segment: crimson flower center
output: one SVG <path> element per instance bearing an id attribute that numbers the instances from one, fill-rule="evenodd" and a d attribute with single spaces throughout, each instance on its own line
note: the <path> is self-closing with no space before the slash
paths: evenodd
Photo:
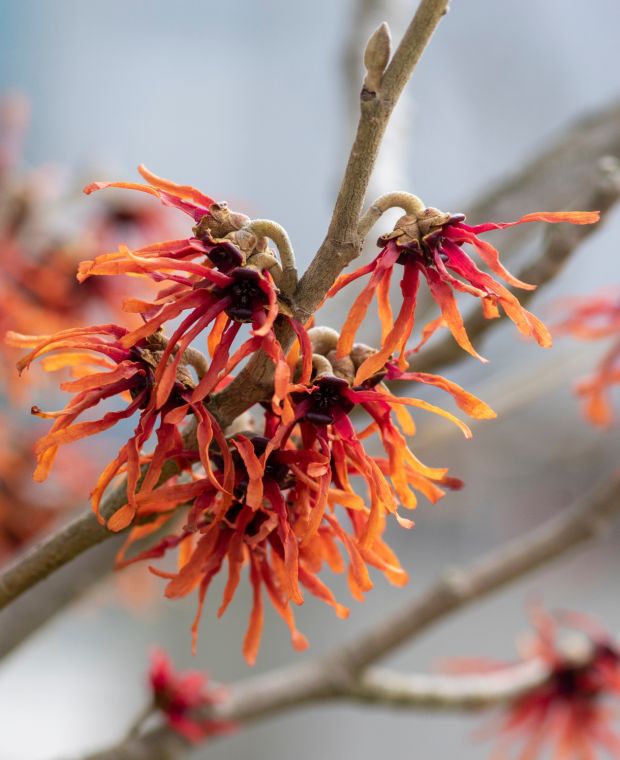
<path id="1" fill-rule="evenodd" d="M 268 302 L 267 296 L 261 288 L 259 281 L 260 275 L 253 270 L 245 269 L 237 269 L 232 274 L 234 282 L 224 289 L 224 294 L 230 297 L 233 303 L 226 310 L 226 314 L 232 319 L 239 322 L 251 322 L 255 312 L 263 308 Z"/>
<path id="2" fill-rule="evenodd" d="M 348 384 L 344 379 L 333 377 L 322 377 L 316 380 L 318 387 L 306 398 L 310 408 L 306 411 L 305 418 L 310 422 L 320 425 L 333 424 L 335 412 L 340 411 L 346 414 L 353 408 L 354 404 L 343 395 L 343 391 L 348 388 Z"/>

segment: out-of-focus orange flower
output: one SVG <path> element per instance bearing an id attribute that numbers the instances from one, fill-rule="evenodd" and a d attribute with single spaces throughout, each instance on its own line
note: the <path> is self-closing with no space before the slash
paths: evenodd
<path id="1" fill-rule="evenodd" d="M 16 424 L 9 416 L 0 418 L 0 564 L 11 558 L 14 554 L 51 529 L 60 516 L 69 513 L 83 502 L 88 493 L 84 486 L 84 481 L 75 477 L 76 467 L 86 479 L 89 475 L 96 476 L 96 469 L 85 452 L 77 451 L 71 459 L 61 458 L 53 479 L 48 488 L 42 491 L 32 484 L 32 472 L 35 465 L 34 447 L 36 436 L 33 430 L 24 429 L 23 423 Z"/>
<path id="2" fill-rule="evenodd" d="M 118 315 L 122 298 L 126 293 L 123 278 L 93 279 L 80 288 L 75 276 L 77 263 L 105 246 L 116 245 L 120 236 L 138 245 L 142 245 L 146 235 L 169 235 L 171 226 L 164 218 L 164 208 L 134 202 L 131 196 L 107 199 L 92 206 L 87 215 L 73 213 L 71 193 L 47 171 L 24 169 L 21 150 L 27 124 L 27 107 L 24 99 L 18 96 L 0 98 L 0 264 L 3 274 L 0 286 L 0 335 L 9 330 L 21 333 L 36 334 L 60 331 L 85 322 L 114 320 Z M 14 367 L 17 358 L 14 348 L 0 343 L 0 368 L 6 391 L 13 398 L 19 398 L 26 382 L 18 382 Z"/>
<path id="3" fill-rule="evenodd" d="M 21 548 L 50 525 L 56 515 L 53 507 L 35 503 L 26 493 L 25 482 L 30 479 L 32 459 L 27 446 L 22 448 L 20 440 L 13 441 L 11 446 L 6 445 L 4 439 L 0 448 L 0 564 L 12 556 L 15 551 Z M 3 420 L 2 425 L 4 434 L 7 422 Z"/>
<path id="4" fill-rule="evenodd" d="M 163 650 L 152 651 L 149 678 L 154 707 L 164 715 L 170 728 L 183 736 L 191 742 L 198 743 L 210 736 L 229 733 L 237 728 L 232 721 L 220 721 L 201 717 L 199 711 L 226 699 L 226 690 L 221 687 L 209 687 L 208 678 L 205 674 L 195 671 L 176 673 L 173 669 L 169 658 Z"/>
<path id="5" fill-rule="evenodd" d="M 0 442 L 0 559 L 4 559 L 51 527 L 55 519 L 80 504 L 87 495 L 78 486 L 97 473 L 90 455 L 83 451 L 73 451 L 70 466 L 63 456 L 56 467 L 55 478 L 43 489 L 33 489 L 31 473 L 35 466 L 33 426 L 25 425 L 22 414 L 16 413 L 34 378 L 37 385 L 45 383 L 46 373 L 31 373 L 29 382 L 14 369 L 21 350 L 4 342 L 6 331 L 32 335 L 62 331 L 86 322 L 112 321 L 119 312 L 125 285 L 124 278 L 94 278 L 81 287 L 76 278 L 77 263 L 105 246 L 117 245 L 121 235 L 136 245 L 142 245 L 146 235 L 171 236 L 165 209 L 131 196 L 103 197 L 84 213 L 75 208 L 70 182 L 61 181 L 61 174 L 53 166 L 31 169 L 25 166 L 21 151 L 28 125 L 28 105 L 23 95 L 8 95 L 0 98 L 0 266 L 2 270 L 0 289 L 0 394 L 8 400 L 3 415 Z M 85 477 L 76 480 L 76 467 Z M 131 320 L 139 321 L 138 316 L 130 315 Z"/>
<path id="6" fill-rule="evenodd" d="M 520 744 L 520 749 L 514 756 L 522 760 L 536 760 L 548 747 L 554 760 L 593 760 L 604 755 L 620 759 L 620 736 L 611 728 L 617 714 L 607 702 L 620 699 L 620 651 L 611 636 L 591 617 L 574 613 L 560 613 L 554 617 L 539 608 L 534 615 L 535 635 L 527 642 L 523 653 L 526 659 L 534 658 L 544 661 L 550 671 L 549 679 L 543 684 L 511 704 L 502 719 L 483 734 L 500 734 L 493 757 L 506 758 L 511 756 L 510 748 Z M 559 637 L 560 628 L 570 628 L 584 638 L 578 652 L 573 652 Z M 470 672 L 487 672 L 507 666 L 494 662 L 487 668 L 482 661 L 461 669 Z"/>
<path id="7" fill-rule="evenodd" d="M 610 347 L 604 355 L 593 375 L 580 381 L 576 387 L 577 394 L 583 398 L 586 417 L 595 425 L 607 427 L 613 422 L 613 410 L 610 391 L 613 386 L 620 384 L 620 293 L 604 293 L 598 296 L 571 300 L 568 307 L 570 313 L 557 327 L 558 332 L 567 333 L 579 339 L 587 340 L 612 339 Z"/>
<path id="8" fill-rule="evenodd" d="M 348 284 L 369 273 L 368 282 L 353 304 L 341 332 L 337 356 L 344 356 L 350 352 L 358 329 L 364 319 L 372 299 L 376 294 L 382 327 L 382 348 L 358 369 L 355 383 L 360 383 L 381 369 L 392 353 L 398 353 L 400 369 L 407 367 L 406 346 L 414 326 L 417 293 L 421 275 L 426 279 L 432 296 L 441 309 L 441 317 L 428 327 L 426 337 L 443 324 L 448 327 L 458 344 L 473 356 L 481 358 L 471 344 L 455 299 L 454 291 L 467 293 L 481 299 L 484 316 L 488 318 L 498 317 L 500 306 L 524 336 L 533 338 L 543 347 L 551 345 L 551 337 L 544 325 L 521 305 L 515 295 L 476 265 L 463 249 L 466 244 L 472 246 L 492 272 L 514 286 L 527 289 L 536 288 L 513 277 L 501 264 L 497 250 L 477 235 L 493 230 L 536 221 L 555 223 L 591 224 L 599 220 L 599 212 L 538 212 L 524 216 L 515 222 L 466 225 L 462 214 L 443 213 L 433 208 L 426 208 L 417 215 L 405 215 L 397 222 L 394 231 L 379 238 L 381 251 L 372 262 L 338 278 L 328 295 L 333 296 Z M 396 263 L 403 267 L 401 286 L 403 299 L 397 318 L 393 319 L 389 296 L 391 276 Z"/>

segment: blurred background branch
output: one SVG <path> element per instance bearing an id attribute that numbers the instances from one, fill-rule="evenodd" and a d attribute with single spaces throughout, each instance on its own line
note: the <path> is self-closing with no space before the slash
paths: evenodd
<path id="1" fill-rule="evenodd" d="M 508 221 L 535 210 L 547 210 L 587 208 L 592 189 L 600 184 L 601 162 L 613 158 L 620 161 L 620 101 L 614 99 L 602 107 L 568 125 L 541 150 L 520 164 L 517 170 L 507 175 L 489 188 L 478 198 L 466 204 L 464 210 L 470 222 L 475 224 L 485 221 Z M 502 244 L 502 254 L 505 259 L 517 253 L 522 242 L 533 234 L 533 230 L 524 226 L 507 231 L 507 242 Z"/>

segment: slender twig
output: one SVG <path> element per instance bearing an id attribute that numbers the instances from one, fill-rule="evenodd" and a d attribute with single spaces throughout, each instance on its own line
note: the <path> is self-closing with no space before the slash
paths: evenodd
<path id="1" fill-rule="evenodd" d="M 439 22 L 448 9 L 449 0 L 422 0 L 411 23 L 385 71 L 378 91 L 369 98 L 360 97 L 360 118 L 356 134 L 334 209 L 327 235 L 311 264 L 301 280 L 295 299 L 299 315 L 304 321 L 310 317 L 344 266 L 360 254 L 362 241 L 356 233 L 370 177 L 377 158 L 384 132 L 395 105 Z"/>
<path id="2" fill-rule="evenodd" d="M 366 683 L 377 694 L 379 684 L 369 667 L 450 614 L 517 580 L 563 555 L 575 547 L 599 536 L 620 509 L 620 474 L 616 474 L 570 507 L 527 533 L 499 547 L 462 568 L 449 570 L 422 595 L 373 626 L 357 638 L 318 661 L 283 668 L 231 685 L 226 700 L 210 709 L 208 717 L 231 720 L 241 723 L 253 721 L 312 702 L 349 697 L 357 693 L 360 700 L 370 701 L 370 694 L 362 685 Z M 183 743 L 166 728 L 152 730 L 130 743 L 90 756 L 88 760 L 110 760 L 117 757 L 133 760 L 149 757 L 148 751 L 166 747 L 169 740 L 178 752 Z M 463 709 L 469 702 L 471 707 L 484 701 L 483 693 L 470 682 L 470 693 L 454 697 L 454 706 Z M 426 700 L 420 695 L 419 706 L 431 707 L 441 681 L 413 682 L 426 689 Z M 383 686 L 399 687 L 393 695 L 394 702 L 405 698 L 403 677 L 389 676 L 390 682 L 384 681 Z M 532 665 L 530 688 L 534 688 L 546 676 Z M 408 701 L 414 706 L 415 699 L 410 682 Z M 494 694 L 499 700 L 502 695 L 501 689 Z M 499 686 L 491 682 L 491 692 Z M 518 671 L 527 680 L 526 671 Z M 518 697 L 518 685 L 513 696 Z"/>
<path id="3" fill-rule="evenodd" d="M 620 510 L 620 475 L 616 474 L 612 479 L 596 486 L 592 491 L 571 507 L 537 526 L 533 530 L 475 561 L 465 568 L 449 570 L 423 595 L 384 620 L 339 653 L 340 666 L 354 672 L 359 672 L 422 632 L 426 628 L 460 608 L 477 600 L 552 561 L 579 544 L 600 536 L 602 531 Z"/>
<path id="4" fill-rule="evenodd" d="M 0 573 L 0 611 L 27 590 L 90 548 L 118 534 L 110 531 L 100 522 L 91 510 L 77 516 L 60 529 L 36 544 Z M 102 503 L 100 511 L 103 519 L 107 521 L 111 515 L 127 502 L 126 484 L 124 480 Z M 164 467 L 161 479 L 168 479 L 178 472 L 178 467 L 175 461 L 168 461 Z M 190 424 L 184 433 L 184 438 L 187 445 L 195 439 L 195 424 Z"/>
<path id="5" fill-rule="evenodd" d="M 359 107 L 359 94 L 357 90 L 362 63 L 359 52 L 372 29 L 384 18 L 392 27 L 399 28 L 405 24 L 409 15 L 409 4 L 401 0 L 358 0 L 352 6 L 347 45 L 343 47 L 344 87 L 347 120 L 345 125 L 347 138 L 350 132 L 355 129 Z M 391 118 L 369 185 L 369 192 L 374 196 L 393 188 L 407 186 L 407 170 L 409 149 L 411 144 L 410 136 L 411 114 L 410 99 L 403 98 Z M 369 57 L 374 53 L 374 61 L 365 61 L 367 72 L 365 87 L 374 91 L 373 70 L 383 72 L 382 65 L 381 46 L 377 45 L 366 53 Z M 375 32 L 377 44 L 381 40 L 382 26 Z"/>
<path id="6" fill-rule="evenodd" d="M 299 673 L 301 689 L 287 691 L 287 700 L 279 709 L 290 709 L 312 702 L 337 701 L 393 708 L 438 711 L 476 711 L 500 706 L 511 702 L 544 684 L 550 676 L 549 665 L 539 660 L 526 661 L 483 676 L 452 676 L 417 674 L 406 674 L 384 669 L 370 669 L 360 678 L 352 682 L 329 688 L 303 671 Z M 131 735 L 119 746 L 90 755 L 83 760 L 138 760 L 149 757 L 166 758 L 173 757 L 190 748 L 178 737 L 163 728 L 151 729 L 141 736 Z M 270 692 L 273 688 L 272 673 L 269 678 L 256 678 L 231 687 L 229 699 L 209 710 L 208 718 L 248 723 L 263 717 L 265 704 L 261 698 L 266 686 Z M 288 682 L 293 673 L 282 671 Z M 158 752 L 163 754 L 152 755 L 148 752 Z M 277 710 L 272 704 L 270 712 Z"/>
<path id="7" fill-rule="evenodd" d="M 0 574 L 0 610 L 32 586 L 86 550 L 102 542 L 112 535 L 105 526 L 101 525 L 90 511 L 77 516 L 60 529 L 34 546 Z M 122 485 L 105 501 L 106 513 L 111 514 L 126 502 L 126 486 Z"/>
<path id="8" fill-rule="evenodd" d="M 372 668 L 365 672 L 360 679 L 347 688 L 343 696 L 350 700 L 386 707 L 393 707 L 423 710 L 459 710 L 472 711 L 496 707 L 513 701 L 544 684 L 550 677 L 549 664 L 540 660 L 532 660 L 482 675 L 452 676 L 417 674 L 406 674 L 386 669 Z"/>
<path id="9" fill-rule="evenodd" d="M 326 237 L 301 280 L 293 297 L 294 317 L 304 324 L 320 304 L 338 275 L 346 265 L 360 254 L 363 241 L 356 233 L 370 177 L 377 158 L 384 132 L 395 105 L 439 22 L 448 9 L 449 0 L 422 0 L 413 19 L 384 74 L 378 91 L 367 97 L 360 96 L 360 116 L 356 136 L 351 150 Z M 272 386 L 273 368 L 269 359 L 262 354 L 257 354 L 239 373 L 233 382 L 217 396 L 219 407 L 226 416 L 233 418 L 242 413 L 247 407 L 268 397 Z M 277 338 L 286 351 L 291 344 L 295 336 L 289 327 L 280 323 L 277 327 Z"/>
<path id="10" fill-rule="evenodd" d="M 118 536 L 82 554 L 39 584 L 35 585 L 0 613 L 0 658 L 4 657 L 23 644 L 29 636 L 48 622 L 61 610 L 79 599 L 89 591 L 94 584 L 108 577 L 114 565 L 114 558 L 123 537 Z"/>

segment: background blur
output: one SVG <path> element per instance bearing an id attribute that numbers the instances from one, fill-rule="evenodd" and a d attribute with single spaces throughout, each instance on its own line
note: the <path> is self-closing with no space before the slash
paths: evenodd
<path id="1" fill-rule="evenodd" d="M 29 165 L 60 164 L 84 180 L 133 179 L 139 161 L 162 176 L 194 185 L 252 215 L 276 219 L 288 229 L 303 269 L 322 240 L 347 153 L 354 116 L 349 102 L 362 77 L 352 85 L 343 61 L 352 37 L 363 40 L 385 18 L 398 41 L 417 3 L 400 0 L 378 2 L 360 31 L 357 2 L 249 0 L 167 2 L 163 0 L 0 0 L 0 92 L 21 91 L 31 102 L 31 123 L 24 154 Z M 403 188 L 416 192 L 429 204 L 456 211 L 521 162 L 571 120 L 619 96 L 618 0 L 456 0 L 413 77 L 387 140 L 372 194 Z M 582 492 L 617 463 L 619 433 L 594 431 L 582 418 L 570 384 L 592 365 L 605 348 L 562 339 L 547 353 L 521 341 L 507 320 L 483 345 L 491 364 L 483 367 L 468 359 L 445 373 L 494 405 L 501 418 L 478 425 L 470 442 L 432 419 L 420 419 L 416 452 L 429 464 L 446 465 L 468 485 L 435 507 L 421 506 L 414 532 L 394 531 L 390 540 L 412 577 L 408 590 L 393 590 L 379 578 L 375 589 L 344 623 L 312 599 L 298 613 L 300 627 L 312 642 L 308 654 L 293 655 L 286 630 L 270 609 L 257 670 L 315 655 L 347 639 L 421 589 L 448 564 L 459 563 L 542 520 Z M 48 760 L 73 756 L 120 738 L 144 703 L 148 647 L 166 646 L 177 666 L 201 667 L 223 682 L 248 675 L 240 650 L 250 599 L 242 590 L 222 622 L 209 610 L 204 614 L 198 657 L 189 654 L 189 626 L 194 613 L 194 598 L 182 602 L 114 603 L 116 586 L 107 585 L 49 625 L 4 662 L 0 671 L 1 760 Z M 381 752 L 390 757 L 486 758 L 490 748 L 470 742 L 477 719 L 395 712 L 329 705 L 285 715 L 198 750 L 195 757 L 327 760 L 341 756 L 369 760 Z M 515 637 L 527 626 L 524 604 L 536 594 L 547 604 L 601 614 L 610 630 L 620 630 L 618 532 L 588 550 L 445 622 L 393 659 L 403 669 L 429 670 L 440 656 L 514 656 Z M 561 294 L 586 294 L 620 279 L 620 212 L 588 240 L 555 283 L 535 299 L 533 311 L 554 322 L 548 305 Z M 335 328 L 343 314 L 334 308 L 326 313 Z M 76 198 L 76 213 L 91 200 Z M 344 584 L 334 583 L 344 601 Z"/>

